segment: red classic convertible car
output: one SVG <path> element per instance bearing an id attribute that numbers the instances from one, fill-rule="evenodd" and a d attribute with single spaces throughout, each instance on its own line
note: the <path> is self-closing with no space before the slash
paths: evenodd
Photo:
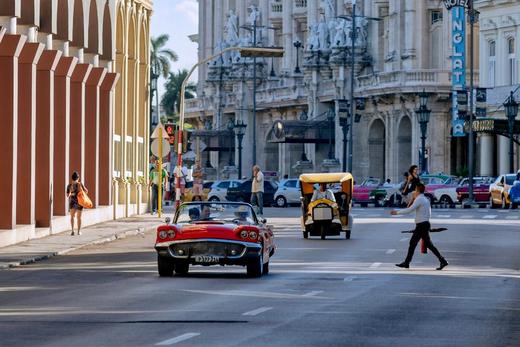
<path id="1" fill-rule="evenodd" d="M 180 275 L 188 274 L 190 265 L 239 265 L 247 267 L 247 274 L 254 277 L 258 277 L 269 272 L 269 261 L 276 249 L 272 228 L 266 224 L 265 219 L 257 217 L 251 205 L 246 203 L 230 202 L 192 202 L 182 204 L 176 212 L 172 222 L 167 217 L 166 224 L 158 227 L 155 246 L 158 256 L 158 271 L 160 276 L 172 276 L 174 272 Z"/>

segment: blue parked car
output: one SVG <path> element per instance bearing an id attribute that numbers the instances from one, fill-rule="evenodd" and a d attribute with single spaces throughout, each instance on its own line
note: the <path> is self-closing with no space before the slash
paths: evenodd
<path id="1" fill-rule="evenodd" d="M 520 203 L 520 181 L 518 180 L 517 179 L 514 183 L 514 185 L 510 188 L 509 192 L 509 196 L 512 206 L 512 208 L 517 208 Z"/>

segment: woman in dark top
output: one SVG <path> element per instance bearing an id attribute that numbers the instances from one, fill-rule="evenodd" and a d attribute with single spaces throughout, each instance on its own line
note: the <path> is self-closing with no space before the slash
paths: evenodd
<path id="1" fill-rule="evenodd" d="M 413 193 L 415 190 L 418 183 L 420 183 L 420 177 L 419 179 L 418 169 L 417 165 L 413 165 L 409 168 L 408 175 L 407 184 L 404 189 L 403 195 L 407 196 L 408 194 L 409 193 Z M 413 202 L 413 197 L 407 197 L 408 199 L 408 206 L 410 206 Z"/>
<path id="2" fill-rule="evenodd" d="M 81 230 L 80 232 L 81 224 L 81 216 L 83 208 L 78 202 L 77 194 L 79 193 L 81 189 L 87 193 L 88 191 L 83 184 L 79 181 L 79 175 L 75 170 L 71 176 L 72 182 L 67 187 L 66 193 L 69 200 L 69 207 L 71 227 L 71 235 L 74 235 L 74 221 L 75 215 L 77 218 L 77 234 L 81 236 Z"/>

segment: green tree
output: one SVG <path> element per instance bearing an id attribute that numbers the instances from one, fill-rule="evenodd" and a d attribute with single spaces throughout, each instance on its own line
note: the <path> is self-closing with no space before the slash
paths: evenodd
<path id="1" fill-rule="evenodd" d="M 163 34 L 155 38 L 151 37 L 150 64 L 150 78 L 153 86 L 154 79 L 157 83 L 157 79 L 161 76 L 167 79 L 170 72 L 172 62 L 176 62 L 178 59 L 178 55 L 174 51 L 170 49 L 165 47 L 169 39 L 169 35 Z M 155 103 L 152 102 L 156 90 L 152 87 L 150 90 L 150 106 Z"/>
<path id="2" fill-rule="evenodd" d="M 170 73 L 168 79 L 165 84 L 165 92 L 162 97 L 161 104 L 162 104 L 167 115 L 174 115 L 179 113 L 180 109 L 180 96 L 182 83 L 186 77 L 188 73 L 188 69 L 183 69 L 174 73 Z M 196 85 L 190 82 L 186 85 L 184 97 L 187 99 L 194 98 L 196 95 Z"/>

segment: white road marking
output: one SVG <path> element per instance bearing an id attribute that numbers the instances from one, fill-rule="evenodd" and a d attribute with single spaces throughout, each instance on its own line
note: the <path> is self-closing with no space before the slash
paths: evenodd
<path id="1" fill-rule="evenodd" d="M 497 215 L 486 215 L 481 218 L 485 219 L 493 219 L 497 218 Z"/>
<path id="2" fill-rule="evenodd" d="M 403 242 L 408 241 L 408 238 L 404 238 L 400 239 L 400 242 Z"/>
<path id="3" fill-rule="evenodd" d="M 374 269 L 379 267 L 382 263 L 378 262 L 376 262 L 372 264 L 369 266 L 369 268 Z"/>
<path id="4" fill-rule="evenodd" d="M 440 214 L 434 217 L 443 218 L 449 218 L 452 216 L 450 215 L 446 215 Z"/>
<path id="5" fill-rule="evenodd" d="M 517 219 L 520 217 L 518 216 L 507 216 L 506 219 L 512 220 Z"/>
<path id="6" fill-rule="evenodd" d="M 158 343 L 157 342 L 156 346 L 167 346 L 175 344 L 192 338 L 200 335 L 200 333 L 187 333 Z"/>
<path id="7" fill-rule="evenodd" d="M 285 299 L 324 299 L 329 299 L 328 297 L 316 296 L 317 292 L 311 295 L 301 295 L 297 294 L 281 293 L 262 291 L 254 291 L 246 290 L 248 291 L 230 290 L 199 290 L 183 289 L 180 291 L 192 293 L 212 295 L 233 296 L 253 297 L 262 298 Z"/>
<path id="8" fill-rule="evenodd" d="M 388 249 L 386 252 L 386 254 L 392 254 L 397 250 L 395 249 Z"/>
<path id="9" fill-rule="evenodd" d="M 245 316 L 255 316 L 262 313 L 273 309 L 273 307 L 260 307 L 260 308 L 246 312 L 241 315 Z"/>
<path id="10" fill-rule="evenodd" d="M 471 215 L 462 215 L 458 218 L 463 219 L 469 219 L 474 217 Z"/>
<path id="11" fill-rule="evenodd" d="M 317 295 L 323 293 L 323 291 L 312 291 L 302 295 L 304 297 L 312 297 Z"/>

